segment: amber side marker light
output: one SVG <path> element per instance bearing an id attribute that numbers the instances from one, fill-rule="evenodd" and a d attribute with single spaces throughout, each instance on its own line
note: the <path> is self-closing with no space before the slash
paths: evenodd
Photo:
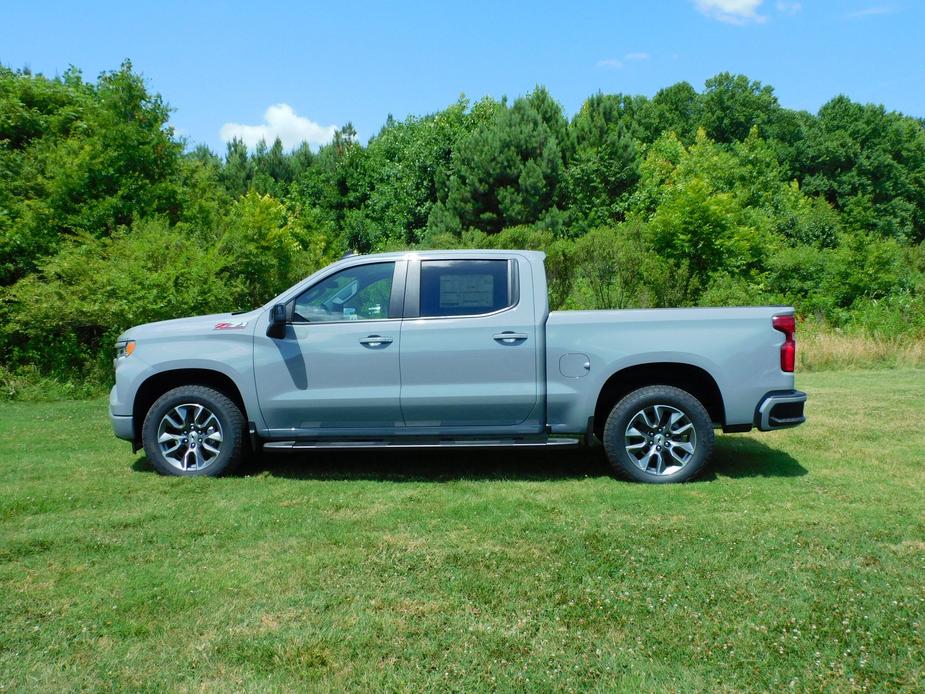
<path id="1" fill-rule="evenodd" d="M 121 358 L 129 356 L 135 351 L 136 343 L 133 339 L 128 341 L 122 341 L 116 343 L 117 358 Z"/>

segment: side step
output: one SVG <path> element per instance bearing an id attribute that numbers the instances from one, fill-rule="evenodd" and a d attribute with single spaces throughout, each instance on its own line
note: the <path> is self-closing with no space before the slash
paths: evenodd
<path id="1" fill-rule="evenodd" d="M 263 443 L 263 450 L 338 450 L 361 449 L 443 449 L 496 448 L 526 448 L 577 447 L 580 443 L 580 439 L 564 438 L 458 439 L 415 438 L 410 440 L 394 439 L 336 440 L 313 439 L 309 440 L 291 440 L 267 441 Z"/>

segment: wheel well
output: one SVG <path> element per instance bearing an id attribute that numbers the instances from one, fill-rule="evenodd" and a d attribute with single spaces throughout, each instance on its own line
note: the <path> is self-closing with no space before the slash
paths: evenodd
<path id="1" fill-rule="evenodd" d="M 173 388 L 181 386 L 194 385 L 210 387 L 224 394 L 238 406 L 247 421 L 247 415 L 245 406 L 239 390 L 233 380 L 221 372 L 205 369 L 178 369 L 154 374 L 142 383 L 136 393 L 133 406 L 133 418 L 136 439 L 141 439 L 141 427 L 148 410 L 159 397 Z"/>
<path id="2" fill-rule="evenodd" d="M 639 388 L 654 385 L 665 385 L 672 386 L 685 390 L 698 399 L 707 410 L 713 423 L 720 426 L 725 422 L 724 407 L 720 390 L 716 382 L 710 374 L 702 368 L 690 364 L 661 362 L 636 365 L 616 372 L 606 381 L 598 397 L 594 415 L 594 432 L 600 437 L 603 431 L 606 420 L 613 406 L 629 393 Z"/>

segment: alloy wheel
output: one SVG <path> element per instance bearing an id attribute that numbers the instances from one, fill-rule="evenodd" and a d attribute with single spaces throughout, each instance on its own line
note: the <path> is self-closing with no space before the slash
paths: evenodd
<path id="1" fill-rule="evenodd" d="M 639 469 L 651 474 L 660 475 L 670 475 L 676 473 L 688 464 L 694 456 L 697 444 L 697 438 L 695 428 L 690 418 L 682 411 L 670 405 L 651 405 L 637 412 L 630 420 L 625 431 L 625 449 L 629 457 Z"/>
<path id="2" fill-rule="evenodd" d="M 223 440 L 221 423 L 216 415 L 204 405 L 196 403 L 186 403 L 174 407 L 163 416 L 159 424 L 157 441 L 162 454 L 169 464 L 181 471 L 197 471 L 205 469 L 214 462 L 220 453 Z"/>

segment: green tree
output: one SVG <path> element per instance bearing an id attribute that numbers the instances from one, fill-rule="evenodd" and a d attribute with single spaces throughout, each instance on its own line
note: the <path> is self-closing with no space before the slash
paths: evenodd
<path id="1" fill-rule="evenodd" d="M 715 141 L 726 143 L 745 139 L 753 127 L 757 127 L 763 136 L 768 136 L 775 120 L 781 110 L 772 88 L 757 81 L 751 81 L 745 76 L 723 72 L 707 80 L 702 98 L 702 124 L 708 136 Z"/>
<path id="2" fill-rule="evenodd" d="M 471 227 L 495 234 L 506 226 L 530 224 L 539 220 L 560 202 L 564 167 L 563 155 L 553 129 L 549 124 L 550 114 L 538 112 L 529 96 L 516 100 L 511 108 L 500 108 L 492 120 L 473 131 L 460 145 L 454 156 L 454 174 L 450 179 L 446 199 L 432 208 L 429 226 L 433 232 L 445 230 L 435 225 L 439 222 L 451 229 Z"/>
<path id="3" fill-rule="evenodd" d="M 261 195 L 252 191 L 238 200 L 229 211 L 225 228 L 217 246 L 224 259 L 222 271 L 229 281 L 238 283 L 240 289 L 236 294 L 243 309 L 259 306 L 321 265 L 326 258 L 326 237 L 304 227 L 303 222 L 312 217 L 295 215 L 278 200 L 268 195 Z"/>
<path id="4" fill-rule="evenodd" d="M 730 151 L 714 143 L 701 130 L 691 148 L 684 147 L 673 134 L 665 136 L 653 146 L 641 168 L 642 179 L 634 202 L 637 210 L 648 218 L 650 242 L 655 250 L 678 267 L 685 266 L 689 271 L 685 293 L 688 300 L 696 300 L 697 287 L 707 287 L 713 274 L 721 271 L 742 276 L 758 271 L 767 252 L 773 248 L 774 240 L 770 233 L 773 227 L 769 205 L 750 184 L 748 169 L 756 163 L 749 160 L 750 150 Z M 782 181 L 772 182 L 778 187 L 787 187 Z"/>
<path id="5" fill-rule="evenodd" d="M 624 309 L 634 304 L 646 278 L 643 267 L 651 262 L 650 252 L 644 241 L 642 227 L 637 223 L 594 229 L 577 240 L 575 247 L 575 256 L 582 259 L 578 269 L 578 276 L 589 287 L 593 301 L 592 309 Z"/>
<path id="6" fill-rule="evenodd" d="M 643 140 L 648 143 L 653 142 L 665 133 L 675 133 L 682 142 L 691 144 L 702 122 L 704 105 L 702 96 L 687 82 L 679 82 L 669 87 L 659 90 L 648 104 L 641 109 L 637 119 L 643 131 Z"/>
<path id="7" fill-rule="evenodd" d="M 42 371 L 68 376 L 109 373 L 112 344 L 119 333 L 129 327 L 145 322 L 234 309 L 239 289 L 235 281 L 228 282 L 225 275 L 227 258 L 216 246 L 199 242 L 188 228 L 171 226 L 165 219 L 140 221 L 101 240 L 87 235 L 64 240 L 56 254 L 40 261 L 39 269 L 8 288 L 4 300 L 6 317 L 0 335 L 4 364 L 36 364 Z"/>
<path id="8" fill-rule="evenodd" d="M 628 201 L 629 195 L 639 178 L 639 156 L 636 144 L 623 122 L 621 104 L 619 100 L 597 95 L 588 99 L 571 123 L 572 143 L 575 152 L 566 172 L 565 179 L 568 204 L 574 212 L 580 226 L 587 228 L 622 220 Z"/>
<path id="9" fill-rule="evenodd" d="M 379 225 L 381 238 L 379 244 L 410 243 L 420 241 L 428 222 L 433 205 L 437 202 L 441 190 L 445 196 L 453 166 L 453 155 L 462 140 L 480 123 L 482 116 L 479 108 L 469 109 L 469 102 L 462 96 L 457 103 L 442 111 L 422 118 L 410 117 L 400 123 L 390 118 L 377 136 L 371 140 L 367 149 L 371 179 L 371 190 L 366 208 L 368 216 Z"/>
<path id="10" fill-rule="evenodd" d="M 861 233 L 871 231 L 885 237 L 918 241 L 925 239 L 925 129 L 918 120 L 887 111 L 881 106 L 857 104 L 842 95 L 824 105 L 809 129 L 799 157 L 798 167 L 806 193 L 822 195 L 834 206 L 845 213 L 845 225 Z"/>
<path id="11" fill-rule="evenodd" d="M 0 67 L 0 167 L 9 177 L 1 196 L 5 213 L 0 216 L 0 283 L 9 283 L 33 269 L 39 257 L 53 252 L 64 237 L 85 234 L 101 238 L 143 216 L 162 215 L 176 223 L 181 215 L 178 179 L 182 146 L 168 125 L 169 109 L 159 95 L 148 93 L 143 81 L 127 60 L 119 70 L 102 74 L 96 85 L 86 83 L 75 69 L 54 80 Z"/>

